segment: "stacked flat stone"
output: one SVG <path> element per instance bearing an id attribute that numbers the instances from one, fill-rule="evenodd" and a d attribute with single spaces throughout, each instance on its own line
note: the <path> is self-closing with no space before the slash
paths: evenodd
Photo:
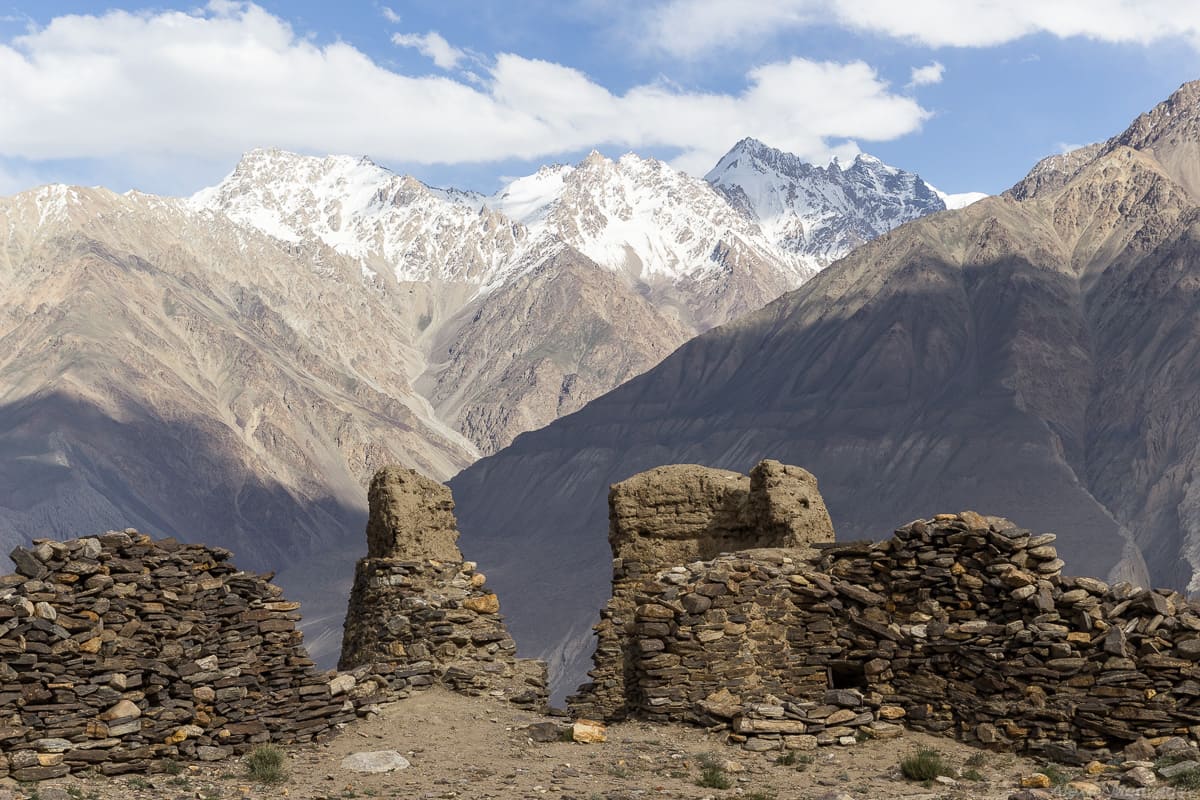
<path id="1" fill-rule="evenodd" d="M 343 692 L 354 684 L 353 678 L 331 686 L 334 674 L 315 671 L 296 628 L 299 604 L 287 601 L 266 576 L 240 571 L 231 563 L 229 551 L 148 538 L 131 530 L 65 542 L 41 540 L 11 553 L 18 572 L 0 579 L 0 775 L 27 781 L 57 777 L 89 767 L 106 774 L 156 770 L 167 759 L 219 760 L 266 742 L 304 742 L 325 738 L 356 714 Z"/>
<path id="2" fill-rule="evenodd" d="M 910 523 L 885 542 L 818 545 L 819 556 L 788 549 L 750 550 L 648 572 L 633 589 L 635 607 L 619 650 L 629 656 L 620 711 L 652 720 L 726 726 L 753 749 L 763 749 L 765 736 L 773 747 L 845 744 L 864 735 L 892 735 L 896 722 L 1000 749 L 1017 750 L 1075 764 L 1105 757 L 1143 738 L 1158 742 L 1175 737 L 1195 744 L 1200 736 L 1200 608 L 1177 593 L 1063 576 L 1052 533 L 1036 535 L 1003 519 L 966 512 Z M 856 691 L 863 701 L 837 714 L 830 692 Z M 594 703 L 586 710 L 603 718 L 605 710 Z"/>
<path id="3" fill-rule="evenodd" d="M 422 689 L 440 683 L 463 694 L 501 696 L 523 707 L 543 708 L 547 700 L 545 663 L 516 657 L 516 646 L 503 624 L 496 595 L 486 589 L 484 577 L 472 562 L 406 561 L 391 559 L 364 559 L 359 562 L 344 637 L 343 653 L 339 668 L 360 675 L 370 675 L 387 683 L 389 700 L 406 696 L 412 689 Z"/>
<path id="4" fill-rule="evenodd" d="M 339 668 L 350 671 L 359 681 L 369 678 L 385 686 L 384 699 L 395 699 L 437 683 L 464 694 L 503 697 L 522 707 L 543 709 L 548 699 L 545 662 L 516 658 L 516 646 L 504 624 L 497 596 L 487 588 L 485 575 L 471 562 L 464 561 L 456 543 L 458 536 L 450 489 L 411 470 L 395 466 L 382 468 L 373 478 L 369 492 L 368 556 L 358 562 L 344 629 Z"/>

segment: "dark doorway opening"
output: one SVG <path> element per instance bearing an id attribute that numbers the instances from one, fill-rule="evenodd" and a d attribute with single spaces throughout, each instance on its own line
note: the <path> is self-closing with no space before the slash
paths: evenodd
<path id="1" fill-rule="evenodd" d="M 828 685 L 834 689 L 867 689 L 867 681 L 863 664 L 856 661 L 832 661 L 828 666 Z"/>

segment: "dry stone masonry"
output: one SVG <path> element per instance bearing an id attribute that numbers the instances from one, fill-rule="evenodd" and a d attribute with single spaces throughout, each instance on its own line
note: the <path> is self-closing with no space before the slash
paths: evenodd
<path id="1" fill-rule="evenodd" d="M 1106 758 L 1115 752 L 1155 752 L 1149 742 L 1177 741 L 1194 746 L 1200 735 L 1200 608 L 1175 592 L 1063 576 L 1052 533 L 1036 535 L 1003 519 L 966 512 L 910 523 L 886 541 L 743 550 L 698 560 L 685 553 L 672 564 L 622 558 L 631 535 L 623 483 L 611 495 L 615 596 L 602 615 L 593 681 L 572 699 L 573 711 L 608 720 L 632 714 L 644 719 L 727 727 L 731 738 L 751 749 L 808 748 L 900 734 L 900 725 L 954 736 L 995 749 L 1011 749 L 1072 763 Z M 722 491 L 680 493 L 677 469 L 639 475 L 627 483 L 649 498 L 654 474 L 665 475 L 671 503 L 658 505 L 697 530 L 706 529 L 697 506 L 707 502 L 715 518 L 737 517 Z M 673 536 L 664 550 L 678 555 L 679 536 Z M 649 542 L 636 543 L 638 553 L 653 553 Z M 713 485 L 711 471 L 692 485 Z M 746 537 L 758 544 L 768 544 L 764 535 Z"/>
<path id="2" fill-rule="evenodd" d="M 267 577 L 236 569 L 227 550 L 152 539 L 131 530 L 65 542 L 41 540 L 11 553 L 18 573 L 0 578 L 0 775 L 23 781 L 42 780 L 93 767 L 104 774 L 154 770 L 164 759 L 218 760 L 268 741 L 286 743 L 319 740 L 356 715 L 345 693 L 355 682 L 314 670 L 296 629 L 298 603 L 288 602 Z"/>
<path id="3" fill-rule="evenodd" d="M 546 668 L 543 662 L 516 658 L 516 647 L 503 622 L 498 597 L 487 589 L 485 576 L 459 552 L 453 499 L 449 488 L 408 469 L 386 466 L 374 476 L 369 491 L 368 556 L 358 562 L 344 630 L 340 669 L 352 671 L 357 680 L 369 677 L 385 684 L 391 698 L 439 682 L 461 693 L 500 695 L 524 707 L 541 708 L 546 704 Z"/>
<path id="4" fill-rule="evenodd" d="M 439 682 L 467 694 L 491 693 L 532 709 L 546 705 L 545 664 L 515 657 L 515 646 L 499 614 L 499 603 L 475 565 L 461 558 L 450 490 L 409 470 L 386 468 L 375 476 L 369 494 L 368 557 L 360 562 L 347 620 L 341 673 L 317 671 L 303 648 L 298 603 L 287 601 L 267 577 L 236 569 L 227 550 L 149 538 L 132 530 L 65 542 L 41 540 L 11 553 L 18 573 L 0 579 L 0 777 L 32 782 L 91 768 L 108 775 L 161 769 L 166 761 L 180 759 L 219 760 L 267 742 L 298 743 L 324 739 L 346 723 L 418 688 Z"/>

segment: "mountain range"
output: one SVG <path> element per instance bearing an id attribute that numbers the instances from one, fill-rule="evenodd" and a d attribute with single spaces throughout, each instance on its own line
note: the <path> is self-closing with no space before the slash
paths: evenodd
<path id="1" fill-rule="evenodd" d="M 246 569 L 280 569 L 279 582 L 304 602 L 310 649 L 325 661 L 336 646 L 352 564 L 361 551 L 366 481 L 377 466 L 396 461 L 441 479 L 645 371 L 698 332 L 729 322 L 799 285 L 839 252 L 828 241 L 870 237 L 884 225 L 945 208 L 942 199 L 919 179 L 864 157 L 849 168 L 807 172 L 762 145 L 743 141 L 713 183 L 684 175 L 653 159 L 591 155 L 575 166 L 550 166 L 491 195 L 434 188 L 360 158 L 303 156 L 275 150 L 250 151 L 223 182 L 184 200 L 67 186 L 40 187 L 0 201 L 0 543 L 8 547 L 36 536 L 58 537 L 128 527 L 232 548 Z M 728 200 L 738 183 L 731 169 L 784 196 L 806 233 L 783 240 L 764 208 L 737 207 Z M 849 197 L 872 210 L 851 220 Z"/>
<path id="2" fill-rule="evenodd" d="M 965 509 L 1007 516 L 1026 528 L 1056 532 L 1068 573 L 1200 589 L 1200 371 L 1200 87 L 1192 82 L 1106 142 L 1045 159 L 1009 191 L 953 212 L 926 216 L 873 239 L 761 310 L 691 340 L 650 371 L 468 468 L 453 479 L 465 551 L 489 566 L 490 579 L 506 599 L 511 630 L 529 653 L 549 657 L 560 696 L 582 680 L 591 648 L 589 629 L 610 589 L 605 497 L 608 485 L 663 462 L 695 463 L 744 471 L 764 457 L 801 465 L 816 474 L 840 539 L 881 539 L 906 520 Z M 745 208 L 772 206 L 747 192 Z"/>

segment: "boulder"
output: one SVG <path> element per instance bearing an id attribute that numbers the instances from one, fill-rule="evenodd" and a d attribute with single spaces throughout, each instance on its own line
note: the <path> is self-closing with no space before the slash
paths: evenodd
<path id="1" fill-rule="evenodd" d="M 410 762 L 396 750 L 380 750 L 354 753 L 344 758 L 340 764 L 341 769 L 352 772 L 373 774 L 390 772 L 405 769 L 410 766 Z"/>

